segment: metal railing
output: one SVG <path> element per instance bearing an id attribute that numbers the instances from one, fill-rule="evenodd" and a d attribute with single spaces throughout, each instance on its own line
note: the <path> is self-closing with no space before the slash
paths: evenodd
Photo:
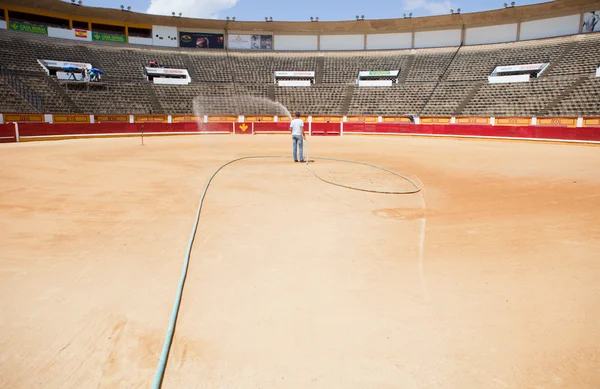
<path id="1" fill-rule="evenodd" d="M 0 65 L 0 76 L 23 98 L 40 113 L 44 113 L 44 104 L 42 96 L 32 91 L 19 77 L 9 70 L 5 68 Z"/>

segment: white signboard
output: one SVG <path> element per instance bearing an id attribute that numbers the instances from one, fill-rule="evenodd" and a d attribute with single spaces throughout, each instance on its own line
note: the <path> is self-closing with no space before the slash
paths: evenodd
<path id="1" fill-rule="evenodd" d="M 279 86 L 311 86 L 311 81 L 309 80 L 281 80 L 277 82 Z"/>
<path id="2" fill-rule="evenodd" d="M 187 70 L 187 69 L 158 68 L 149 67 L 145 67 L 147 78 L 156 84 L 188 84 L 191 82 L 191 78 Z"/>
<path id="3" fill-rule="evenodd" d="M 145 67 L 147 74 L 151 76 L 169 75 L 182 76 L 187 76 L 189 72 L 185 69 L 160 68 Z"/>
<path id="4" fill-rule="evenodd" d="M 154 79 L 153 77 L 153 83 L 156 84 L 161 84 L 180 85 L 184 85 L 189 84 L 190 81 L 186 79 L 168 78 L 159 77 L 155 77 Z"/>
<path id="5" fill-rule="evenodd" d="M 537 71 L 541 70 L 549 64 L 546 63 L 540 63 L 536 64 L 519 65 L 505 66 L 497 66 L 493 73 L 509 73 L 514 72 L 533 71 Z"/>
<path id="6" fill-rule="evenodd" d="M 600 31 L 600 11 L 592 11 L 594 12 L 585 13 L 584 16 L 582 28 L 583 33 L 596 32 Z"/>
<path id="7" fill-rule="evenodd" d="M 392 86 L 392 80 L 359 80 L 358 86 Z"/>
<path id="8" fill-rule="evenodd" d="M 505 83 L 525 82 L 529 82 L 530 80 L 530 75 L 528 74 L 524 74 L 522 75 L 500 76 L 490 76 L 489 75 L 488 80 L 490 84 Z"/>
<path id="9" fill-rule="evenodd" d="M 178 47 L 178 31 L 176 27 L 164 26 L 158 26 L 154 25 L 152 28 L 152 45 L 156 46 L 173 47 Z"/>
<path id="10" fill-rule="evenodd" d="M 392 71 L 360 71 L 359 73 L 359 77 L 397 77 L 399 73 L 399 70 L 394 70 Z"/>
<path id="11" fill-rule="evenodd" d="M 314 78 L 315 76 L 315 72 L 313 71 L 276 71 L 275 74 L 275 78 L 299 78 L 303 77 Z"/>
<path id="12" fill-rule="evenodd" d="M 66 67 L 73 67 L 91 69 L 92 65 L 88 63 L 69 62 L 63 61 L 47 60 L 43 60 L 44 65 L 47 67 L 55 69 L 62 69 Z"/>
<path id="13" fill-rule="evenodd" d="M 60 28 L 48 27 L 47 29 L 49 38 L 50 37 L 66 39 L 84 41 L 92 41 L 92 35 L 91 31 L 80 29 L 64 29 Z"/>

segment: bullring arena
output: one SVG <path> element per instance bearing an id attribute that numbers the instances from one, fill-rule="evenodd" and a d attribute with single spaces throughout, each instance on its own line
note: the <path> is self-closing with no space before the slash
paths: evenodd
<path id="1" fill-rule="evenodd" d="M 576 34 L 471 46 L 330 52 L 324 49 L 277 52 L 277 28 L 272 51 L 227 50 L 228 62 L 210 61 L 224 54 L 217 50 L 200 52 L 105 42 L 86 43 L 16 31 L 0 30 L 1 87 L 0 162 L 0 388 L 600 388 L 600 262 L 600 174 L 600 106 L 594 72 L 600 62 L 599 36 L 579 30 Z M 135 59 L 162 58 L 188 66 L 193 79 L 189 85 L 156 85 L 108 55 L 120 51 Z M 42 72 L 37 59 L 89 63 L 103 67 L 105 78 L 89 88 Z M 305 72 L 317 64 L 312 86 L 278 86 L 267 72 L 236 80 L 227 78 L 245 65 L 248 74 L 282 56 L 286 58 L 268 71 Z M 388 86 L 360 86 L 338 72 L 392 65 L 391 57 L 401 61 L 399 80 Z M 527 12 L 558 19 L 593 11 L 598 1 L 520 7 L 519 34 L 527 33 Z M 65 15 L 70 24 L 93 11 L 117 25 L 129 26 L 119 13 L 83 7 L 76 11 L 45 1 L 27 3 L 27 11 L 51 17 Z M 487 78 L 495 67 L 529 64 L 547 60 L 545 70 L 528 82 L 488 84 Z M 306 124 L 305 163 L 292 162 L 288 112 L 300 111 Z M 156 25 L 170 25 L 158 16 L 133 15 Z M 442 71 L 414 65 L 440 60 Z M 93 113 L 84 110 L 90 100 L 104 98 Z M 25 10 L 9 3 L 4 9 L 22 17 Z M 217 21 L 197 20 L 191 22 L 216 28 Z M 467 60 L 473 60 L 472 76 L 464 75 Z M 397 20 L 393 27 L 403 34 L 402 25 L 413 21 Z M 295 88 L 306 91 L 303 99 L 288 91 Z"/>

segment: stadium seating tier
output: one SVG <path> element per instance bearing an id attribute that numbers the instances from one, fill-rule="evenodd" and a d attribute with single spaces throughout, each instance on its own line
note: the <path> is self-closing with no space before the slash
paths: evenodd
<path id="1" fill-rule="evenodd" d="M 145 114 L 158 112 L 152 100 L 154 93 L 162 112 L 172 114 L 282 114 L 281 108 L 268 101 L 278 101 L 290 110 L 315 115 L 449 115 L 528 116 L 541 114 L 566 116 L 600 114 L 599 79 L 592 76 L 600 61 L 600 33 L 502 44 L 424 49 L 341 52 L 264 52 L 184 49 L 91 42 L 77 42 L 0 29 L 0 66 L 22 82 L 32 92 L 42 97 L 45 113 Z M 71 84 L 67 90 L 62 83 L 47 75 L 44 68 L 37 61 L 41 59 L 90 63 L 106 71 L 103 78 L 106 88 L 86 88 Z M 536 63 L 547 62 L 551 64 L 539 77 L 530 82 L 506 84 L 487 84 L 487 78 L 496 66 Z M 148 85 L 142 67 L 151 61 L 156 61 L 169 67 L 188 69 L 193 82 L 188 85 Z M 34 112 L 35 108 L 24 99 L 15 88 L 0 77 L 0 112 Z M 400 70 L 399 82 L 390 87 L 354 87 L 359 71 Z M 316 83 L 310 87 L 281 87 L 274 83 L 274 71 L 316 71 Z"/>

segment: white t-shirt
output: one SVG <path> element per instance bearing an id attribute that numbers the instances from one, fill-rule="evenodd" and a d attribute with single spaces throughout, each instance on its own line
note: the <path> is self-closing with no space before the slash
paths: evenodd
<path id="1" fill-rule="evenodd" d="M 302 119 L 296 118 L 297 119 L 293 119 L 290 124 L 290 128 L 292 129 L 292 135 L 302 135 L 302 130 L 304 126 L 304 123 Z"/>

